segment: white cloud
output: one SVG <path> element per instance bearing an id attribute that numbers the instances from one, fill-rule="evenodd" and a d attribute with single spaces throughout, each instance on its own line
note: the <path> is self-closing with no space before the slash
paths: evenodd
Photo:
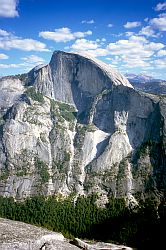
<path id="1" fill-rule="evenodd" d="M 99 43 L 98 45 L 97 41 L 93 41 L 85 39 L 77 39 L 73 45 L 72 44 L 71 49 L 77 50 L 78 51 L 91 50 L 91 49 L 93 50 L 98 48 L 99 47 Z"/>
<path id="2" fill-rule="evenodd" d="M 134 33 L 131 33 L 128 39 L 122 39 L 117 41 L 113 43 L 109 43 L 104 49 L 101 39 L 96 39 L 96 41 L 84 39 L 78 39 L 74 42 L 72 46 L 71 46 L 67 48 L 78 52 L 85 52 L 94 57 L 107 56 L 111 56 L 111 60 L 114 65 L 117 65 L 122 64 L 126 67 L 128 66 L 129 68 L 134 67 L 143 67 L 150 68 L 151 66 L 151 61 L 155 60 L 154 59 L 153 56 L 155 56 L 157 52 L 163 49 L 164 48 L 164 44 L 155 42 L 151 42 L 144 37 L 145 36 L 131 35 Z"/>
<path id="3" fill-rule="evenodd" d="M 166 10 L 166 2 L 162 2 L 164 3 L 158 3 L 156 7 L 155 8 L 156 11 L 159 11 Z"/>
<path id="4" fill-rule="evenodd" d="M 161 57 L 166 56 L 166 50 L 159 50 L 157 54 L 158 57 Z"/>
<path id="5" fill-rule="evenodd" d="M 99 43 L 99 41 L 101 45 L 105 44 L 106 40 L 106 38 L 100 38 L 102 39 L 97 38 L 96 41 L 97 42 Z"/>
<path id="6" fill-rule="evenodd" d="M 46 45 L 44 43 L 31 39 L 12 38 L 11 39 L 5 40 L 0 40 L 0 49 L 8 49 L 6 50 L 13 49 L 17 49 L 25 51 L 48 51 L 48 49 L 46 49 Z"/>
<path id="7" fill-rule="evenodd" d="M 8 59 L 10 57 L 6 55 L 7 54 L 0 53 L 0 59 Z"/>
<path id="8" fill-rule="evenodd" d="M 88 30 L 90 31 L 84 32 L 75 32 L 73 33 L 74 39 L 77 38 L 82 38 L 88 35 L 92 35 L 92 31 Z"/>
<path id="9" fill-rule="evenodd" d="M 110 66 L 116 69 L 118 69 L 118 66 L 115 64 L 112 63 L 108 65 L 110 65 Z"/>
<path id="10" fill-rule="evenodd" d="M 30 70 L 36 66 L 37 65 L 45 63 L 45 60 L 42 58 L 35 55 L 31 55 L 26 57 L 24 57 L 20 59 L 24 61 L 22 63 L 14 64 L 0 64 L 0 68 L 5 69 L 14 68 L 18 68 L 22 70 L 22 71 L 26 71 L 26 72 Z"/>
<path id="11" fill-rule="evenodd" d="M 113 27 L 113 24 L 110 23 L 106 26 L 110 28 Z"/>
<path id="12" fill-rule="evenodd" d="M 56 30 L 52 32 L 50 31 L 43 31 L 39 33 L 39 36 L 44 38 L 45 39 L 52 40 L 56 42 L 67 42 L 78 38 L 82 38 L 88 35 L 92 35 L 92 31 L 89 30 L 85 32 L 74 32 L 72 33 L 70 29 L 66 27 L 62 27 L 64 28 L 54 29 Z"/>
<path id="13" fill-rule="evenodd" d="M 127 40 L 120 40 L 114 43 L 110 43 L 107 47 L 107 51 L 108 49 L 110 56 L 114 56 L 113 61 L 114 65 L 116 60 L 119 64 L 119 62 L 123 63 L 126 67 L 149 67 L 151 66 L 152 56 L 158 51 L 164 48 L 164 44 L 160 43 L 156 43 L 148 41 L 145 37 L 133 35 Z"/>
<path id="14" fill-rule="evenodd" d="M 102 38 L 101 40 L 102 42 L 106 42 L 106 38 Z"/>
<path id="15" fill-rule="evenodd" d="M 0 17 L 8 17 L 6 18 L 14 17 L 18 16 L 18 12 L 16 8 L 17 8 L 18 2 L 18 0 L 0 0 Z"/>
<path id="16" fill-rule="evenodd" d="M 19 68 L 20 66 L 21 65 L 13 64 L 0 64 L 0 68 L 4 69 L 13 68 Z"/>
<path id="17" fill-rule="evenodd" d="M 8 50 L 13 49 L 17 49 L 25 51 L 50 51 L 46 48 L 46 44 L 43 43 L 39 41 L 32 39 L 26 39 L 20 38 L 16 36 L 14 36 L 10 33 L 4 30 L 0 30 L 0 49 Z"/>
<path id="18" fill-rule="evenodd" d="M 107 56 L 109 53 L 107 49 L 102 48 L 98 48 L 93 50 L 88 50 L 86 51 L 90 56 L 95 57 Z"/>
<path id="19" fill-rule="evenodd" d="M 155 37 L 159 36 L 155 34 L 155 32 L 151 26 L 146 26 L 144 27 L 140 30 L 139 35 L 144 35 L 148 37 Z"/>
<path id="20" fill-rule="evenodd" d="M 144 21 L 147 22 L 149 21 L 149 18 L 145 18 Z"/>
<path id="21" fill-rule="evenodd" d="M 164 13 L 165 14 L 160 14 L 159 17 L 151 19 L 149 23 L 150 23 L 151 26 L 155 28 L 160 30 L 161 31 L 166 31 L 166 14 Z"/>
<path id="22" fill-rule="evenodd" d="M 158 59 L 153 61 L 154 66 L 155 68 L 164 69 L 166 68 L 166 58 L 162 59 Z"/>
<path id="23" fill-rule="evenodd" d="M 164 44 L 161 43 L 149 42 L 150 43 L 146 44 L 144 48 L 148 51 L 154 51 L 152 52 L 157 51 L 165 47 Z"/>
<path id="24" fill-rule="evenodd" d="M 84 20 L 80 22 L 83 24 L 87 23 L 85 24 L 91 24 L 95 23 L 93 19 L 89 20 Z"/>
<path id="25" fill-rule="evenodd" d="M 149 37 L 153 37 L 157 38 L 157 37 L 161 36 L 161 32 L 164 31 L 166 31 L 166 13 L 163 13 L 161 14 L 157 17 L 151 19 L 147 19 L 148 25 L 144 27 L 140 30 L 138 34 L 141 35 L 143 35 Z M 159 30 L 158 34 L 157 32 L 156 34 L 156 30 Z"/>
<path id="26" fill-rule="evenodd" d="M 96 39 L 96 41 L 84 39 L 78 39 L 74 42 L 75 43 L 68 48 L 69 49 L 71 49 L 73 51 L 85 53 L 93 57 L 97 57 L 104 56 L 108 55 L 108 50 L 105 48 L 101 48 L 101 46 L 105 40 L 105 38 L 101 39 Z"/>
<path id="27" fill-rule="evenodd" d="M 113 61 L 114 61 L 114 64 L 117 64 L 122 61 L 122 58 L 119 56 L 113 56 L 115 57 L 110 58 L 112 57 L 107 57 L 106 60 Z"/>
<path id="28" fill-rule="evenodd" d="M 119 37 L 120 37 L 124 35 L 124 33 L 120 33 L 116 34 L 112 33 L 110 35 L 116 38 Z"/>
<path id="29" fill-rule="evenodd" d="M 151 66 L 151 64 L 149 62 L 141 60 L 140 58 L 136 58 L 134 59 L 126 60 L 125 63 L 124 67 L 125 66 L 127 68 L 136 68 L 141 67 L 142 68 L 146 67 L 146 68 Z"/>
<path id="30" fill-rule="evenodd" d="M 0 29 L 0 38 L 2 36 L 3 37 L 11 35 L 10 34 L 10 33 L 4 30 Z"/>
<path id="31" fill-rule="evenodd" d="M 25 57 L 21 58 L 21 59 L 30 64 L 35 64 L 33 63 L 37 64 L 41 64 L 45 62 L 46 61 L 42 58 L 38 56 L 34 55 L 32 55 Z"/>
<path id="32" fill-rule="evenodd" d="M 137 27 L 141 26 L 141 22 L 136 21 L 134 22 L 128 22 L 124 25 L 125 26 L 123 27 L 128 29 Z"/>
<path id="33" fill-rule="evenodd" d="M 134 34 L 134 32 L 125 32 L 125 36 L 128 37 L 135 35 Z"/>
<path id="34" fill-rule="evenodd" d="M 139 36 L 134 36 L 134 35 L 128 38 L 130 39 L 127 40 L 120 40 L 114 43 L 110 43 L 108 46 L 108 50 L 109 50 L 111 54 L 116 55 L 126 55 L 129 57 L 137 56 L 146 57 L 150 57 L 155 51 L 163 48 L 165 46 L 161 43 L 159 43 L 149 42 L 145 37 Z"/>
<path id="35" fill-rule="evenodd" d="M 45 60 L 42 58 L 38 56 L 34 55 L 31 55 L 26 57 L 20 58 L 24 61 L 23 62 L 18 64 L 19 67 L 23 69 L 21 70 L 27 71 L 25 72 L 29 71 L 36 66 L 43 64 L 45 64 Z"/>
<path id="36" fill-rule="evenodd" d="M 150 62 L 145 60 L 142 60 L 142 58 L 138 56 L 137 58 L 137 56 L 129 57 L 126 55 L 122 55 L 124 56 L 117 56 L 110 58 L 106 58 L 109 60 L 111 60 L 111 65 L 116 65 L 116 67 L 120 67 L 119 65 L 123 66 L 121 67 L 124 68 L 135 68 L 142 67 L 140 68 L 145 67 L 150 67 Z"/>

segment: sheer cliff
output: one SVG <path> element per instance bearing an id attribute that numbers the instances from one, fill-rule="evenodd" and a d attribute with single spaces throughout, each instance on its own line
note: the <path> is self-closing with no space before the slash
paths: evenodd
<path id="1" fill-rule="evenodd" d="M 18 199 L 22 199 L 39 194 L 49 195 L 60 193 L 64 195 L 74 194 L 88 194 L 95 192 L 99 194 L 101 201 L 105 202 L 110 194 L 119 197 L 126 197 L 129 202 L 135 202 L 142 195 L 148 195 L 152 190 L 154 195 L 163 195 L 166 188 L 166 183 L 165 179 L 166 171 L 166 97 L 136 91 L 125 77 L 104 63 L 84 55 L 55 51 L 48 65 L 35 68 L 26 74 L 12 77 L 5 77 L 0 79 L 0 189 L 0 196 L 12 196 Z"/>

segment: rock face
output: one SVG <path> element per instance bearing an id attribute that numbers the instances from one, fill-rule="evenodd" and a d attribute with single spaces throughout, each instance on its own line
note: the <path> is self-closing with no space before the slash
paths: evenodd
<path id="1" fill-rule="evenodd" d="M 88 241 L 83 241 L 77 238 L 75 238 L 74 241 L 73 241 L 75 245 L 82 249 L 91 250 L 133 250 L 133 248 L 122 245 L 117 245 L 110 243 L 97 242 L 93 243 Z"/>
<path id="2" fill-rule="evenodd" d="M 134 89 L 127 79 L 107 65 L 96 60 L 82 55 L 57 51 L 53 55 L 49 64 L 45 66 L 35 68 L 27 74 L 19 76 L 2 78 L 0 82 L 0 103 L 1 107 L 0 128 L 0 196 L 12 196 L 18 199 L 22 199 L 39 194 L 47 195 L 61 193 L 66 196 L 71 193 L 82 194 L 88 194 L 95 192 L 101 195 L 101 203 L 106 201 L 108 195 L 113 195 L 117 197 L 126 197 L 129 202 L 136 202 L 136 196 L 148 194 L 151 189 L 156 194 L 162 194 L 166 188 L 165 176 L 166 172 L 166 101 L 164 97 L 138 92 Z"/>
<path id="3" fill-rule="evenodd" d="M 53 232 L 45 229 L 28 224 L 17 221 L 14 221 L 6 219 L 0 218 L 0 249 L 7 250 L 13 250 L 17 249 L 18 250 L 77 250 L 81 249 L 94 250 L 130 250 L 134 249 L 123 245 L 117 245 L 108 243 L 100 242 L 92 243 L 83 241 L 77 238 L 75 238 L 72 242 L 64 238 L 64 236 L 60 233 Z"/>
<path id="4" fill-rule="evenodd" d="M 14 249 L 21 250 L 78 250 L 79 248 L 70 244 L 69 243 L 64 237 L 61 233 L 56 233 L 37 227 L 24 223 L 0 218 L 0 249 L 7 250 L 16 250 Z"/>

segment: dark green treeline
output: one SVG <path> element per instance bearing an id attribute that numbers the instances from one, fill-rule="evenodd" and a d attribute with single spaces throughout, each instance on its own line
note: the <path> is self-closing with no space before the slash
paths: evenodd
<path id="1" fill-rule="evenodd" d="M 118 199 L 110 198 L 109 202 L 105 208 L 98 208 L 96 204 L 97 196 L 93 195 L 85 198 L 81 196 L 74 202 L 74 198 L 70 197 L 64 200 L 61 199 L 58 201 L 57 197 L 50 197 L 46 198 L 41 196 L 28 199 L 23 202 L 15 202 L 13 198 L 4 198 L 0 197 L 0 216 L 6 218 L 25 222 L 50 229 L 50 230 L 62 232 L 68 238 L 78 237 L 83 238 L 114 242 L 124 244 L 142 249 L 154 249 L 164 242 L 164 231 L 161 226 L 165 227 L 166 217 L 166 207 L 164 202 L 160 205 L 157 211 L 154 200 L 148 200 L 136 211 L 131 211 L 126 207 L 124 199 Z"/>

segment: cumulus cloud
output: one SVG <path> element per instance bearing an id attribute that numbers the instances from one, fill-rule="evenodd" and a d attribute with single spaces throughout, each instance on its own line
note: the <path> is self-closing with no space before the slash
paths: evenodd
<path id="1" fill-rule="evenodd" d="M 133 28 L 135 28 L 141 26 L 141 22 L 135 21 L 133 22 L 127 22 L 124 26 L 124 28 L 128 29 Z"/>
<path id="2" fill-rule="evenodd" d="M 111 65 L 113 65 L 117 67 L 119 66 L 117 65 L 121 65 L 123 69 L 125 68 L 130 69 L 139 67 L 143 68 L 146 67 L 146 68 L 151 66 L 150 62 L 145 60 L 143 60 L 138 56 L 134 56 L 129 58 L 127 55 L 122 55 L 124 56 L 117 56 L 110 58 L 106 58 L 111 61 Z"/>
<path id="3" fill-rule="evenodd" d="M 4 69 L 13 68 L 19 68 L 20 66 L 21 65 L 13 64 L 0 64 L 0 68 Z"/>
<path id="4" fill-rule="evenodd" d="M 70 47 L 66 48 L 72 50 L 79 52 L 85 52 L 94 57 L 106 56 L 110 60 L 113 65 L 122 65 L 126 68 L 127 67 L 131 68 L 134 67 L 148 68 L 152 67 L 151 63 L 156 57 L 160 56 L 165 53 L 164 50 L 165 45 L 159 42 L 152 42 L 148 40 L 145 36 L 137 35 L 131 32 L 132 33 L 128 34 L 128 39 L 121 39 L 113 43 L 110 43 L 105 47 L 102 42 L 102 39 L 91 40 L 83 39 L 77 39 Z"/>
<path id="5" fill-rule="evenodd" d="M 70 32 L 72 31 L 68 28 L 66 27 L 62 27 L 64 28 L 54 29 L 56 30 L 52 32 L 50 31 L 43 31 L 39 33 L 39 36 L 44 38 L 45 39 L 52 40 L 56 42 L 67 42 L 78 38 L 82 38 L 88 35 L 92 35 L 92 31 L 89 30 L 85 32 L 77 31 L 79 32 Z"/>
<path id="6" fill-rule="evenodd" d="M 18 16 L 17 6 L 18 4 L 18 0 L 0 0 L 0 17 L 4 17 L 8 18 L 13 17 L 11 18 L 16 17 Z"/>
<path id="7" fill-rule="evenodd" d="M 48 49 L 46 49 L 46 45 L 43 43 L 36 40 L 30 39 L 13 38 L 10 38 L 6 40 L 0 40 L 0 49 L 4 49 L 6 50 L 13 49 L 17 49 L 25 51 L 48 51 Z"/>
<path id="8" fill-rule="evenodd" d="M 43 58 L 36 55 L 29 55 L 29 56 L 21 58 L 22 61 L 23 59 L 23 62 L 19 64 L 18 64 L 20 68 L 21 68 L 25 71 L 29 71 L 30 70 L 36 66 L 43 64 L 45 64 L 46 63 L 44 59 Z"/>
<path id="9" fill-rule="evenodd" d="M 160 43 L 151 42 L 144 38 L 146 37 L 133 35 L 127 40 L 120 40 L 114 43 L 110 43 L 107 47 L 108 50 L 111 56 L 118 56 L 118 60 L 119 60 L 129 67 L 148 67 L 150 66 L 150 62 L 149 62 L 152 56 L 158 51 L 164 48 L 164 44 Z"/>
<path id="10" fill-rule="evenodd" d="M 42 58 L 38 56 L 34 55 L 32 55 L 25 57 L 21 58 L 21 59 L 23 62 L 16 64 L 0 64 L 0 68 L 5 69 L 14 68 L 18 68 L 22 70 L 22 71 L 26 71 L 26 72 L 30 70 L 36 66 L 41 64 L 45 63 L 45 60 Z M 1 57 L 1 53 L 0 55 Z"/>
<path id="11" fill-rule="evenodd" d="M 157 37 L 158 36 L 155 32 L 151 26 L 146 26 L 144 27 L 140 30 L 139 35 L 143 35 L 149 37 Z"/>
<path id="12" fill-rule="evenodd" d="M 97 42 L 95 41 L 93 41 L 85 39 L 77 39 L 73 45 L 72 44 L 71 49 L 77 50 L 78 51 L 82 50 L 97 49 L 99 46 Z"/>
<path id="13" fill-rule="evenodd" d="M 0 29 L 0 37 L 3 37 L 11 35 L 10 34 L 10 33 L 4 30 Z"/>
<path id="14" fill-rule="evenodd" d="M 157 54 L 158 57 L 162 57 L 166 56 L 166 50 L 159 50 Z"/>
<path id="15" fill-rule="evenodd" d="M 35 64 L 33 63 L 37 64 L 40 64 L 45 62 L 46 61 L 42 58 L 38 56 L 34 55 L 32 55 L 25 57 L 21 58 L 22 60 L 28 63 L 30 63 Z"/>
<path id="16" fill-rule="evenodd" d="M 87 52 L 90 56 L 95 57 L 100 57 L 107 56 L 109 53 L 107 49 L 103 48 L 98 48 L 94 50 L 87 50 Z"/>
<path id="17" fill-rule="evenodd" d="M 7 54 L 0 53 L 0 59 L 8 59 L 10 57 L 6 55 Z"/>
<path id="18" fill-rule="evenodd" d="M 166 68 L 166 56 L 165 58 L 159 59 L 154 60 L 153 63 L 153 64 L 155 68 L 164 69 Z"/>
<path id="19" fill-rule="evenodd" d="M 101 46 L 105 40 L 105 38 L 101 39 L 96 39 L 96 41 L 84 39 L 78 39 L 74 42 L 75 43 L 68 48 L 70 49 L 79 52 L 83 52 L 90 55 L 90 56 L 97 57 L 104 56 L 108 55 L 108 52 L 106 48 L 101 48 Z"/>
<path id="20" fill-rule="evenodd" d="M 110 43 L 108 46 L 108 48 L 112 54 L 119 55 L 127 55 L 131 57 L 132 56 L 136 56 L 136 55 L 148 57 L 152 55 L 156 49 L 157 50 L 161 49 L 165 46 L 161 43 L 158 43 L 150 42 L 144 37 L 140 36 L 136 36 L 134 35 L 128 38 L 130 39 L 127 40 L 120 40 L 114 43 Z"/>
<path id="21" fill-rule="evenodd" d="M 89 20 L 84 20 L 80 22 L 83 24 L 87 23 L 85 24 L 91 24 L 95 23 L 93 19 Z"/>
<path id="22" fill-rule="evenodd" d="M 17 49 L 25 51 L 50 51 L 46 48 L 46 44 L 43 43 L 39 41 L 32 39 L 26 39 L 20 38 L 16 36 L 14 36 L 10 33 L 4 30 L 0 30 L 0 49 L 8 50 L 13 49 Z"/>
<path id="23" fill-rule="evenodd" d="M 162 2 L 164 3 L 158 3 L 156 7 L 155 8 L 156 11 L 159 11 L 166 10 L 166 2 Z"/>
<path id="24" fill-rule="evenodd" d="M 133 69 L 134 68 L 139 68 L 137 67 L 141 68 L 145 68 L 149 67 L 147 68 L 151 67 L 151 66 L 150 62 L 142 60 L 139 58 L 133 58 L 135 59 L 126 60 L 125 63 L 124 67 Z"/>
<path id="25" fill-rule="evenodd" d="M 135 34 L 134 32 L 125 32 L 124 36 L 125 35 L 127 37 L 129 37 Z"/>
<path id="26" fill-rule="evenodd" d="M 166 31 L 166 14 L 164 13 L 161 14 L 157 17 L 150 19 L 147 20 L 148 24 L 148 25 L 144 27 L 140 30 L 138 34 L 141 35 L 143 35 L 147 37 L 154 37 L 156 38 L 160 36 L 161 34 L 161 32 Z"/>
<path id="27" fill-rule="evenodd" d="M 164 13 L 165 14 L 160 14 L 159 17 L 154 18 L 149 21 L 150 25 L 156 29 L 159 29 L 161 31 L 166 31 L 166 14 Z"/>

